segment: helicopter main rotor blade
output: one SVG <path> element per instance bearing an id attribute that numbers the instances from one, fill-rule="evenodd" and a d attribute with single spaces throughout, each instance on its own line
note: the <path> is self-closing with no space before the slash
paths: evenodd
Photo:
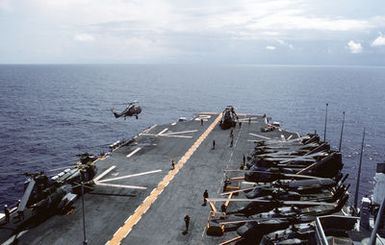
<path id="1" fill-rule="evenodd" d="M 214 202 L 222 202 L 226 201 L 241 202 L 249 202 L 268 203 L 277 203 L 277 201 L 267 200 L 260 199 L 256 198 L 255 199 L 239 198 L 227 199 L 229 198 L 208 198 L 207 201 Z M 309 201 L 278 201 L 278 203 L 281 203 L 285 205 L 303 205 L 308 206 L 306 205 L 314 206 L 312 205 L 317 206 L 321 205 L 326 206 L 336 206 L 336 204 L 334 203 L 321 202 Z"/>
<path id="2" fill-rule="evenodd" d="M 252 188 L 247 188 L 233 191 L 225 192 L 221 193 L 220 195 L 222 196 L 236 193 L 243 192 L 250 190 L 252 190 L 256 187 L 250 187 Z"/>
<path id="3" fill-rule="evenodd" d="M 248 173 L 246 172 L 253 173 L 260 173 L 274 175 L 284 176 L 288 177 L 297 178 L 301 178 L 318 179 L 325 179 L 320 177 L 315 176 L 305 175 L 296 174 L 292 174 L 276 173 L 267 171 L 249 170 L 224 170 L 224 172 L 241 172 Z"/>

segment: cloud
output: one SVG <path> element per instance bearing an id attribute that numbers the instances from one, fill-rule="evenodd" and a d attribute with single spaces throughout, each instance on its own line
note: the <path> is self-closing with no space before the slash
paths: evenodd
<path id="1" fill-rule="evenodd" d="M 363 48 L 361 44 L 361 43 L 353 41 L 354 40 L 350 40 L 347 44 L 348 49 L 349 49 L 352 54 L 357 54 L 362 52 Z"/>
<path id="2" fill-rule="evenodd" d="M 288 47 L 290 49 L 294 49 L 294 46 L 291 44 L 285 41 L 280 39 L 278 39 L 274 40 L 281 45 L 285 47 Z"/>
<path id="3" fill-rule="evenodd" d="M 381 32 L 380 35 L 372 42 L 371 46 L 375 47 L 384 46 L 385 46 L 385 37 Z"/>
<path id="4" fill-rule="evenodd" d="M 26 35 L 34 41 L 29 49 L 48 49 L 52 51 L 58 50 L 68 57 L 91 57 L 88 59 L 113 60 L 118 59 L 130 63 L 136 56 L 135 60 L 154 62 L 158 60 L 186 60 L 204 57 L 208 60 L 232 60 L 235 55 L 241 59 L 249 57 L 254 61 L 254 57 L 265 55 L 274 58 L 268 51 L 278 54 L 305 57 L 303 63 L 313 59 L 306 59 L 311 54 L 325 56 L 325 48 L 330 44 L 336 56 L 340 54 L 336 50 L 346 47 L 345 55 L 350 58 L 349 52 L 358 53 L 363 51 L 362 43 L 379 47 L 385 38 L 382 34 L 377 38 L 369 35 L 385 28 L 385 15 L 381 10 L 385 3 L 379 3 L 374 12 L 353 12 L 340 1 L 329 3 L 319 0 L 312 1 L 302 0 L 221 0 L 207 0 L 203 1 L 189 0 L 180 1 L 154 0 L 139 1 L 135 0 L 30 0 L 26 1 L 16 0 L 0 0 L 0 12 L 11 3 L 12 13 L 6 13 L 4 19 L 0 24 L 3 33 L 0 50 L 15 50 L 25 46 L 21 41 Z M 354 2 L 354 10 L 367 5 L 365 3 Z M 353 38 L 360 41 L 349 41 Z M 324 11 L 331 7 L 330 11 Z M 63 55 L 57 55 L 58 59 Z"/>
<path id="5" fill-rule="evenodd" d="M 266 45 L 265 49 L 270 50 L 274 50 L 277 48 L 274 46 L 269 46 L 271 45 L 267 46 Z"/>
<path id="6" fill-rule="evenodd" d="M 91 42 L 95 40 L 95 38 L 91 35 L 86 33 L 83 33 L 75 35 L 73 39 L 76 41 L 83 42 Z"/>
<path id="7" fill-rule="evenodd" d="M 12 11 L 11 0 L 0 0 L 0 11 Z"/>

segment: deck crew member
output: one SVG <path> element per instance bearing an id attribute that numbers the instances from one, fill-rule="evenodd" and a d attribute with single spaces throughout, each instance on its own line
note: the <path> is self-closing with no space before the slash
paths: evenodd
<path id="1" fill-rule="evenodd" d="M 175 168 L 175 163 L 173 159 L 171 162 L 171 170 L 174 170 Z"/>
<path id="2" fill-rule="evenodd" d="M 207 198 L 209 197 L 208 192 L 206 189 L 203 194 L 203 206 L 206 206 L 207 204 Z"/>
<path id="3" fill-rule="evenodd" d="M 251 117 L 249 117 L 248 122 L 249 126 L 251 123 Z"/>
<path id="4" fill-rule="evenodd" d="M 233 147 L 233 138 L 232 138 L 230 143 L 230 147 Z"/>
<path id="5" fill-rule="evenodd" d="M 221 206 L 221 212 L 225 214 L 226 214 L 226 205 L 224 202 Z"/>
<path id="6" fill-rule="evenodd" d="M 246 159 L 246 158 L 244 154 L 243 155 L 242 162 L 240 166 L 240 170 L 243 170 L 245 168 L 246 164 L 245 165 Z"/>
<path id="7" fill-rule="evenodd" d="M 215 140 L 213 140 L 212 144 L 212 148 L 214 151 L 216 143 Z"/>
<path id="8" fill-rule="evenodd" d="M 242 124 L 241 120 L 240 122 L 239 120 L 239 128 L 241 128 Z"/>
<path id="9" fill-rule="evenodd" d="M 4 207 L 4 212 L 6 220 L 6 223 L 9 223 L 10 221 L 10 211 L 7 204 L 5 204 Z"/>
<path id="10" fill-rule="evenodd" d="M 230 134 L 230 138 L 233 138 L 233 129 L 231 129 Z"/>
<path id="11" fill-rule="evenodd" d="M 200 119 L 201 126 L 203 126 L 203 118 Z"/>
<path id="12" fill-rule="evenodd" d="M 188 233 L 189 224 L 190 222 L 190 218 L 188 214 L 186 214 L 185 218 L 184 216 L 185 228 L 185 233 Z"/>
<path id="13" fill-rule="evenodd" d="M 223 192 L 227 191 L 227 187 L 231 182 L 229 178 L 227 176 L 224 182 L 223 191 Z"/>
<path id="14" fill-rule="evenodd" d="M 24 220 L 24 211 L 22 210 L 17 210 L 17 216 L 20 221 L 23 220 Z M 20 198 L 17 202 L 16 207 L 17 208 L 18 208 L 21 202 Z"/>

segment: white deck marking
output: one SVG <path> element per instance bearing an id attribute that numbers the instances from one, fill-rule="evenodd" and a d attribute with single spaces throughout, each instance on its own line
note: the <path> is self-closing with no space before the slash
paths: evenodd
<path id="1" fill-rule="evenodd" d="M 201 114 L 197 117 L 200 119 L 207 119 L 207 120 L 211 118 L 211 115 L 207 115 Z"/>
<path id="2" fill-rule="evenodd" d="M 145 133 L 142 135 L 146 135 L 160 137 L 158 136 L 165 137 L 179 138 L 183 138 L 190 139 L 194 137 L 190 135 L 180 135 L 183 134 L 195 133 L 199 131 L 197 130 L 188 130 L 184 131 L 174 132 L 164 133 L 169 129 L 167 128 L 163 130 L 162 131 L 155 135 L 153 134 Z"/>
<path id="3" fill-rule="evenodd" d="M 95 181 L 96 185 L 103 186 L 114 187 L 130 189 L 136 189 L 145 190 L 148 188 L 146 187 L 141 186 L 127 185 L 114 184 L 104 183 L 96 182 Z"/>
<path id="4" fill-rule="evenodd" d="M 112 166 L 106 170 L 101 174 L 94 178 L 94 182 L 96 182 L 100 179 L 102 178 L 110 172 L 115 168 L 117 167 L 114 165 Z"/>
<path id="5" fill-rule="evenodd" d="M 139 147 L 137 148 L 127 155 L 125 156 L 128 158 L 132 156 L 140 150 L 143 148 Z"/>
<path id="6" fill-rule="evenodd" d="M 194 137 L 192 136 L 178 135 L 173 135 L 165 134 L 161 134 L 163 135 L 158 135 L 164 137 L 179 138 L 186 138 L 190 139 Z"/>
<path id="7" fill-rule="evenodd" d="M 238 121 L 244 122 L 248 123 L 250 119 L 250 123 L 257 123 L 258 119 L 258 117 L 249 117 L 251 118 L 247 117 L 245 118 L 239 119 Z"/>
<path id="8" fill-rule="evenodd" d="M 168 129 L 169 128 L 165 128 L 165 129 L 158 133 L 157 135 L 161 135 L 165 133 Z"/>
<path id="9" fill-rule="evenodd" d="M 265 124 L 268 124 L 267 117 L 265 117 L 264 122 L 265 120 Z"/>
<path id="10" fill-rule="evenodd" d="M 289 140 L 291 139 L 293 135 L 291 135 L 286 139 Z"/>
<path id="11" fill-rule="evenodd" d="M 144 130 L 143 133 L 148 133 L 149 132 L 157 126 L 157 124 L 155 124 L 149 128 Z"/>
<path id="12" fill-rule="evenodd" d="M 115 178 L 105 179 L 98 182 L 100 183 L 107 182 L 111 181 L 124 179 L 133 177 L 145 175 L 155 173 L 163 171 L 159 169 L 157 170 L 150 171 L 139 173 L 129 175 L 121 176 Z"/>
<path id="13" fill-rule="evenodd" d="M 167 135 L 176 135 L 181 134 L 194 133 L 198 131 L 199 130 L 188 130 L 186 131 L 172 132 L 167 133 Z M 164 133 L 163 135 L 165 135 Z"/>
<path id="14" fill-rule="evenodd" d="M 252 133 L 249 133 L 249 135 L 264 139 L 270 140 L 271 138 L 264 136 Z"/>
<path id="15" fill-rule="evenodd" d="M 174 126 L 178 123 L 175 122 L 170 124 L 172 125 L 173 126 Z"/>
<path id="16" fill-rule="evenodd" d="M 198 117 L 193 120 L 198 121 L 202 120 L 201 119 L 205 122 L 209 121 L 209 119 L 204 118 L 200 118 Z"/>
<path id="17" fill-rule="evenodd" d="M 281 136 L 282 141 L 286 141 L 286 139 L 284 135 L 282 133 Z"/>

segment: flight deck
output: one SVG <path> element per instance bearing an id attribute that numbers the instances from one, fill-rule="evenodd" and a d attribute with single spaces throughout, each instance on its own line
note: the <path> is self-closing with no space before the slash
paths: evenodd
<path id="1" fill-rule="evenodd" d="M 183 120 L 163 125 L 154 125 L 128 141 L 119 143 L 112 151 L 96 161 L 97 171 L 92 190 L 87 190 L 84 196 L 85 234 L 88 244 L 218 244 L 234 236 L 226 233 L 221 237 L 206 236 L 210 205 L 203 206 L 203 193 L 206 189 L 210 197 L 218 197 L 222 190 L 226 174 L 225 170 L 235 170 L 240 168 L 244 156 L 253 150 L 256 140 L 283 139 L 292 139 L 300 137 L 298 133 L 292 133 L 281 129 L 265 132 L 260 131 L 268 124 L 268 118 L 264 115 L 238 114 L 239 122 L 233 129 L 233 137 L 230 137 L 230 130 L 223 130 L 218 126 L 222 117 L 221 113 L 202 112 L 196 115 L 190 120 Z M 19 244 L 80 244 L 84 240 L 81 198 L 74 203 L 74 208 L 64 215 L 56 215 L 8 239 L 7 244 L 17 239 Z M 183 233 L 185 226 L 184 218 L 187 214 L 190 218 L 188 233 Z"/>

